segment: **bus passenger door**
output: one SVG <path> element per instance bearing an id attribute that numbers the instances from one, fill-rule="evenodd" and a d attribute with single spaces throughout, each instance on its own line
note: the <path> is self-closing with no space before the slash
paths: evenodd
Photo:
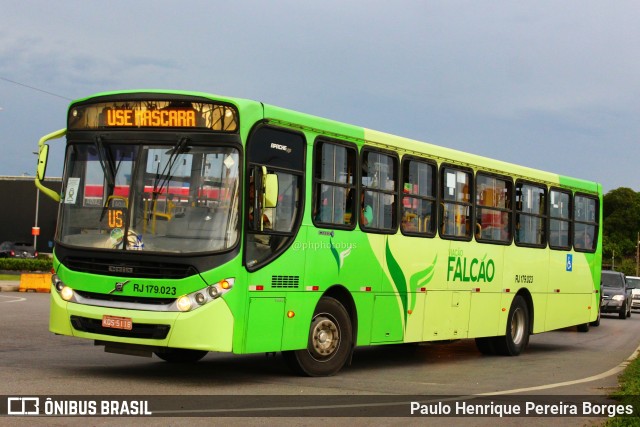
<path id="1" fill-rule="evenodd" d="M 245 320 L 244 352 L 269 352 L 282 350 L 284 330 L 289 326 L 295 329 L 297 322 L 305 322 L 307 329 L 310 321 L 305 321 L 302 316 L 287 318 L 287 311 L 292 310 L 290 301 L 304 289 L 305 252 L 292 246 L 297 237 L 304 207 L 304 175 L 305 139 L 301 134 L 263 125 L 259 125 L 251 134 L 247 146 L 247 163 L 245 183 L 244 240 L 244 265 L 248 272 L 247 281 L 249 302 Z M 306 337 L 304 333 L 303 340 L 306 345 Z"/>

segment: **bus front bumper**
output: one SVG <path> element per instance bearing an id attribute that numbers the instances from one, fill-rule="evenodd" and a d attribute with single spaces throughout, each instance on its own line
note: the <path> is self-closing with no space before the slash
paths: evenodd
<path id="1" fill-rule="evenodd" d="M 135 310 L 81 304 L 64 301 L 52 285 L 51 291 L 50 318 L 49 328 L 52 333 L 107 342 L 113 342 L 162 348 L 162 347 L 224 352 L 232 352 L 234 318 L 224 298 L 219 298 L 189 312 L 179 312 Z M 112 320 L 116 318 L 115 328 L 102 326 L 105 316 Z M 121 329 L 122 325 L 127 325 L 130 321 L 131 329 Z"/>

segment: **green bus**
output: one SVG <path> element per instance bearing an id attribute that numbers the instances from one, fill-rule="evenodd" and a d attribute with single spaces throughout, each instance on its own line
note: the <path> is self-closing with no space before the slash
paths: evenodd
<path id="1" fill-rule="evenodd" d="M 297 373 L 312 376 L 333 375 L 351 361 L 355 346 L 475 339 L 478 349 L 485 354 L 519 355 L 527 345 L 531 334 L 577 325 L 581 332 L 599 323 L 600 278 L 602 253 L 602 186 L 596 183 L 553 174 L 247 100 L 196 92 L 146 90 L 102 93 L 70 103 L 66 128 L 41 138 L 36 186 L 60 203 L 55 243 L 51 295 L 50 332 L 93 340 L 110 352 L 161 358 L 170 362 L 196 362 L 210 351 L 240 354 L 282 352 L 285 361 Z M 63 136 L 67 139 L 62 190 L 59 195 L 45 186 L 49 141 Z"/>

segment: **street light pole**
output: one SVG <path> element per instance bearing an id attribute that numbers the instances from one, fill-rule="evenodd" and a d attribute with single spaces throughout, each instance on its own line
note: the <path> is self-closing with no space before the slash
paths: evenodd
<path id="1" fill-rule="evenodd" d="M 638 232 L 638 237 L 636 240 L 636 277 L 640 275 L 640 232 Z"/>
<path id="2" fill-rule="evenodd" d="M 615 270 L 615 250 L 613 250 L 612 253 L 612 270 Z"/>

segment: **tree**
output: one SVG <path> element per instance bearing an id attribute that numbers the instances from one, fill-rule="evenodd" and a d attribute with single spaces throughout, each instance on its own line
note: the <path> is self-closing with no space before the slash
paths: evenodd
<path id="1" fill-rule="evenodd" d="M 637 235 L 640 230 L 640 194 L 629 188 L 621 187 L 611 191 L 604 195 L 603 208 L 603 256 L 605 259 L 613 257 L 613 250 L 617 256 L 635 256 Z"/>

